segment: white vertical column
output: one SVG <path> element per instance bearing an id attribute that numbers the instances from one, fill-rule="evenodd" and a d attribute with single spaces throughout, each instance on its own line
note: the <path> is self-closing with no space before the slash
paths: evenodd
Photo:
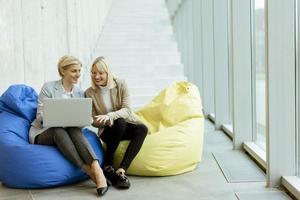
<path id="1" fill-rule="evenodd" d="M 188 59 L 187 65 L 188 71 L 187 69 L 188 76 L 188 80 L 193 83 L 195 83 L 194 78 L 194 60 L 193 53 L 194 47 L 193 49 L 194 44 L 194 40 L 193 17 L 193 0 L 187 0 L 186 5 L 187 3 L 187 18 L 186 22 L 188 27 L 187 28 L 187 50 L 187 61 Z"/>
<path id="2" fill-rule="evenodd" d="M 187 46 L 188 42 L 188 31 L 187 12 L 187 1 L 189 0 L 183 0 L 181 5 L 182 21 L 183 22 L 182 25 L 181 30 L 182 28 L 182 51 L 181 49 L 183 59 L 182 59 L 184 66 L 184 70 L 185 76 L 188 76 L 188 50 Z"/>
<path id="3" fill-rule="evenodd" d="M 178 8 L 177 14 L 178 18 L 178 30 L 177 28 L 178 34 L 178 47 L 181 51 L 183 48 L 183 36 L 184 38 L 183 25 L 184 22 L 183 17 L 183 11 L 181 6 L 183 5 L 181 3 Z M 181 52 L 181 58 L 183 62 L 183 55 Z"/>
<path id="4" fill-rule="evenodd" d="M 173 27 L 174 35 L 176 39 L 177 42 L 178 40 L 178 31 L 177 33 L 178 25 L 178 19 L 177 15 L 170 16 L 172 17 L 172 23 Z"/>
<path id="5" fill-rule="evenodd" d="M 201 13 L 202 7 L 202 1 L 197 0 L 193 0 L 193 30 L 194 34 L 193 57 L 193 64 L 194 62 L 193 71 L 194 71 L 193 76 L 194 83 L 197 85 L 201 95 L 202 97 L 203 89 L 203 85 L 202 80 L 203 82 L 203 78 L 202 67 L 203 69 L 202 62 L 202 17 Z"/>
<path id="6" fill-rule="evenodd" d="M 229 89 L 229 123 L 231 126 L 232 128 L 233 103 L 233 63 L 233 56 L 232 39 L 233 35 L 232 34 L 232 0 L 228 0 L 228 5 L 227 9 L 228 17 L 228 33 L 227 31 L 228 37 L 228 67 Z"/>
<path id="7" fill-rule="evenodd" d="M 202 31 L 203 29 L 202 36 L 202 46 L 203 52 L 202 50 L 203 66 L 203 104 L 205 114 L 209 114 L 214 113 L 214 106 L 215 102 L 214 97 L 214 91 L 215 87 L 214 80 L 214 49 L 213 26 L 213 1 L 209 0 L 203 0 L 202 3 Z"/>
<path id="8" fill-rule="evenodd" d="M 248 141 L 252 141 L 252 96 L 251 73 L 251 68 L 252 66 L 251 59 L 251 1 L 249 0 L 240 1 L 242 0 L 232 0 L 232 43 L 233 53 L 232 57 L 233 67 L 232 71 L 233 73 L 233 112 L 234 148 L 241 148 L 243 142 Z"/>
<path id="9" fill-rule="evenodd" d="M 283 1 L 279 0 L 272 0 L 267 3 L 267 48 L 267 113 L 267 180 L 268 186 L 278 186 L 281 181 L 281 176 L 296 175 L 296 161 L 295 163 L 296 152 L 295 141 L 296 135 L 295 98 L 296 84 L 295 75 L 296 71 L 295 54 L 295 0 L 287 0 Z"/>
<path id="10" fill-rule="evenodd" d="M 222 124 L 226 124 L 229 123 L 229 87 L 228 66 L 228 22 L 227 24 L 228 18 L 227 19 L 228 14 L 227 12 L 228 0 L 214 0 L 214 44 L 215 76 L 215 125 L 216 129 L 220 129 Z"/>

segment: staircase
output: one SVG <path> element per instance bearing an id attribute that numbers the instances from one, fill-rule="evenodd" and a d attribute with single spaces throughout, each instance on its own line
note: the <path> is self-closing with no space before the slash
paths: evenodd
<path id="1" fill-rule="evenodd" d="M 161 90 L 174 81 L 179 81 L 186 80 L 184 73 L 184 68 L 181 63 L 180 54 L 178 51 L 169 15 L 164 0 L 114 0 L 110 12 L 107 17 L 101 36 L 93 57 L 102 56 L 106 57 L 110 63 L 112 72 L 118 77 L 126 80 L 129 88 L 131 99 L 131 105 L 134 110 L 145 105 Z"/>

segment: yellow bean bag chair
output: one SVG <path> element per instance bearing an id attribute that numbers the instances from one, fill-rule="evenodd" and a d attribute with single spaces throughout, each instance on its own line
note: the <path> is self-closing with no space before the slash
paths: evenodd
<path id="1" fill-rule="evenodd" d="M 162 91 L 148 104 L 135 113 L 146 126 L 148 127 L 149 131 L 147 136 L 140 151 L 131 164 L 126 174 L 134 175 L 149 176 L 163 176 L 174 175 L 194 170 L 199 162 L 201 161 L 203 146 L 204 120 L 200 95 L 196 86 L 188 82 L 178 82 L 172 84 Z M 114 166 L 118 167 L 128 145 L 128 141 L 122 141 L 119 146 L 114 156 L 115 157 Z"/>

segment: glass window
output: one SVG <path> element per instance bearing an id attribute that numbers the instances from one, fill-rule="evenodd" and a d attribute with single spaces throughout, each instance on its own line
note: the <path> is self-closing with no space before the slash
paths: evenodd
<path id="1" fill-rule="evenodd" d="M 233 90 L 232 92 L 233 86 L 232 76 L 233 72 L 232 67 L 233 63 L 232 58 L 232 23 L 231 25 L 232 17 L 232 9 L 231 11 L 232 5 L 232 1 L 228 1 L 228 68 L 229 88 L 229 92 L 228 96 L 229 100 L 229 119 L 230 119 L 229 123 L 232 124 L 233 114 Z"/>
<path id="2" fill-rule="evenodd" d="M 297 102 L 298 106 L 297 117 L 297 150 L 296 154 L 297 162 L 297 175 L 300 179 L 300 47 L 299 43 L 300 39 L 300 21 L 299 23 L 300 15 L 300 4 L 297 4 L 297 15 L 298 19 L 297 30 L 296 35 L 297 39 L 296 41 L 298 42 L 297 46 L 296 67 L 296 71 L 298 75 L 297 78 Z"/>
<path id="3" fill-rule="evenodd" d="M 255 103 L 254 110 L 254 139 L 257 144 L 264 149 L 266 148 L 265 129 L 266 125 L 265 120 L 265 113 L 266 115 L 265 108 L 265 10 L 264 8 L 265 0 L 254 0 L 253 35 L 254 55 L 253 63 L 254 71 L 253 69 L 254 75 L 254 81 L 253 85 L 254 93 L 254 99 Z"/>

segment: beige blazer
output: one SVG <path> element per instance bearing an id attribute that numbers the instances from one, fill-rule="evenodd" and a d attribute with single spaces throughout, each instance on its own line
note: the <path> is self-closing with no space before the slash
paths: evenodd
<path id="1" fill-rule="evenodd" d="M 135 115 L 130 108 L 129 92 L 126 84 L 124 80 L 122 80 L 114 78 L 114 85 L 110 90 L 111 104 L 112 102 L 113 111 L 111 112 L 107 112 L 104 102 L 100 93 L 100 88 L 95 89 L 91 87 L 86 90 L 85 93 L 85 97 L 90 98 L 92 98 L 93 103 L 92 110 L 92 115 L 93 117 L 97 115 L 108 115 L 110 119 L 110 121 L 113 121 L 119 118 L 123 118 L 129 123 L 135 123 L 133 124 L 141 123 Z M 95 124 L 91 124 L 94 126 L 98 128 L 98 135 L 100 136 L 103 131 L 105 127 L 106 126 L 96 126 Z"/>

